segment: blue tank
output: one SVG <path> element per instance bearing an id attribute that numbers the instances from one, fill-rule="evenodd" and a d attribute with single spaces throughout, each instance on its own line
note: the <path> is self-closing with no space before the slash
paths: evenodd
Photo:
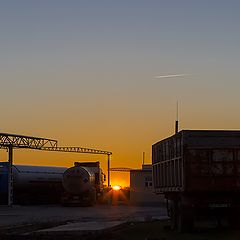
<path id="1" fill-rule="evenodd" d="M 7 200 L 8 186 L 8 171 L 9 163 L 7 162 L 0 162 L 0 204 L 6 204 Z"/>
<path id="2" fill-rule="evenodd" d="M 13 165 L 13 202 L 18 204 L 39 203 L 43 203 L 60 202 L 63 190 L 62 183 L 62 178 L 63 172 L 68 168 L 64 167 L 57 167 L 39 166 L 17 165 Z M 0 165 L 0 204 L 7 204 L 8 188 L 8 162 L 2 162 Z"/>

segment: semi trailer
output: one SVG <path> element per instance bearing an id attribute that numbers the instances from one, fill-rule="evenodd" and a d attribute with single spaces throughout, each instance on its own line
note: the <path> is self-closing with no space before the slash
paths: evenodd
<path id="1" fill-rule="evenodd" d="M 38 166 L 22 165 L 13 165 L 13 190 L 14 198 L 13 200 L 15 204 L 45 203 L 53 203 L 60 202 L 63 190 L 62 183 L 62 178 L 63 172 L 68 168 L 64 167 Z M 0 204 L 7 204 L 8 184 L 8 163 L 6 162 L 4 163 L 0 163 Z"/>
<path id="2" fill-rule="evenodd" d="M 172 228 L 181 231 L 187 231 L 192 229 L 194 225 L 194 221 L 201 216 L 215 216 L 218 221 L 223 217 L 228 219 L 230 223 L 236 225 L 239 219 L 240 193 L 240 131 L 214 130 L 183 130 L 170 137 L 162 140 L 156 143 L 152 146 L 153 182 L 155 194 L 163 193 L 167 201 L 167 208 L 171 223 Z"/>

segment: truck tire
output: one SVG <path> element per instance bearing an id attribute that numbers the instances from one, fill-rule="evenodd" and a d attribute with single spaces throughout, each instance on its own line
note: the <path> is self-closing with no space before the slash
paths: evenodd
<path id="1" fill-rule="evenodd" d="M 90 206 L 94 206 L 96 203 L 96 194 L 97 194 L 95 189 L 92 189 L 89 193 L 90 200 L 89 204 L 90 202 Z"/>
<path id="2" fill-rule="evenodd" d="M 229 225 L 231 228 L 238 229 L 240 226 L 240 207 L 233 207 L 229 210 L 228 219 Z"/>
<path id="3" fill-rule="evenodd" d="M 177 224 L 178 232 L 184 233 L 185 232 L 192 232 L 194 225 L 194 212 L 192 207 L 188 206 L 184 206 L 180 204 L 178 209 L 177 220 Z"/>
<path id="4" fill-rule="evenodd" d="M 177 201 L 171 200 L 169 203 L 169 215 L 170 219 L 171 227 L 172 230 L 176 230 L 177 228 L 178 217 L 176 216 L 178 216 L 178 212 Z"/>

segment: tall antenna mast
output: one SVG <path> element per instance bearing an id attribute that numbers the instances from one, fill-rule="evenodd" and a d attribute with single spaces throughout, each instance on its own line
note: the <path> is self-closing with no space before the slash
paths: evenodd
<path id="1" fill-rule="evenodd" d="M 176 115 L 175 128 L 175 134 L 178 133 L 179 122 L 178 119 L 179 116 L 177 115 L 179 115 L 178 110 L 178 100 L 177 102 Z"/>
<path id="2" fill-rule="evenodd" d="M 145 163 L 145 152 L 143 152 L 143 156 L 142 165 L 146 164 Z"/>

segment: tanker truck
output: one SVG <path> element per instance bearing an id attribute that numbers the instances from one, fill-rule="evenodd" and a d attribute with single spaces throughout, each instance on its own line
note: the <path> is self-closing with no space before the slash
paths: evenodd
<path id="1" fill-rule="evenodd" d="M 66 170 L 63 174 L 62 183 L 64 190 L 62 197 L 62 204 L 65 206 L 73 205 L 82 206 L 91 206 L 95 204 L 102 196 L 103 192 L 103 184 L 105 177 L 101 170 L 99 162 L 75 162 L 74 166 Z"/>

